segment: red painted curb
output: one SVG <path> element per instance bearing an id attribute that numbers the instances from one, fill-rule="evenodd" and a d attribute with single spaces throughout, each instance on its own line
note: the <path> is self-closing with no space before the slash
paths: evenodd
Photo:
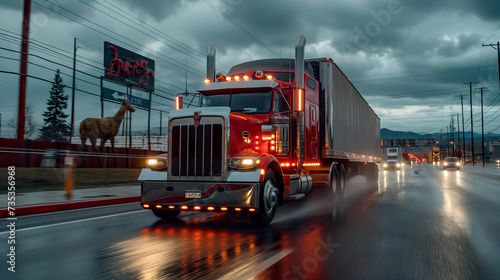
<path id="1" fill-rule="evenodd" d="M 63 203 L 42 205 L 31 206 L 21 207 L 16 207 L 14 213 L 16 213 L 12 217 L 15 217 L 25 215 L 42 213 L 58 211 L 68 210 L 92 207 L 109 205 L 125 203 L 136 202 L 140 201 L 140 196 L 134 196 L 132 197 L 126 197 L 106 199 L 98 200 L 84 201 Z M 8 209 L 0 209 L 0 218 L 10 217 Z"/>

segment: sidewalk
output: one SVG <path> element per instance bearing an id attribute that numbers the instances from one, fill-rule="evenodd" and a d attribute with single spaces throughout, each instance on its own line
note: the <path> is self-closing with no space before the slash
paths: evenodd
<path id="1" fill-rule="evenodd" d="M 94 188 L 77 189 L 73 190 L 71 198 L 67 199 L 64 190 L 56 191 L 28 192 L 24 193 L 18 192 L 15 193 L 15 216 L 49 212 L 99 206 L 140 201 L 140 181 L 135 185 L 117 186 L 113 186 Z M 7 211 L 8 201 L 8 195 L 3 193 L 0 197 L 0 218 L 9 217 L 9 212 Z"/>

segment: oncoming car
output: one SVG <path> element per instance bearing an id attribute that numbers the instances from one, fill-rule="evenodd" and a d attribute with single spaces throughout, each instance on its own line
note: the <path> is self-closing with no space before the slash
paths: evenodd
<path id="1" fill-rule="evenodd" d="M 460 169 L 460 161 L 458 157 L 446 157 L 443 162 L 443 169 L 452 168 Z"/>

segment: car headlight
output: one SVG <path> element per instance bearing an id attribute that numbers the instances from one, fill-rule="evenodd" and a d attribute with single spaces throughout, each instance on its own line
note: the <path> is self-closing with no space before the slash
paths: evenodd
<path id="1" fill-rule="evenodd" d="M 400 164 L 398 163 L 395 165 L 398 167 L 400 167 Z"/>
<path id="2" fill-rule="evenodd" d="M 456 165 L 459 166 L 460 166 L 460 162 L 457 162 Z"/>
<path id="3" fill-rule="evenodd" d="M 448 165 L 448 163 L 446 162 L 444 162 L 443 165 Z"/>
<path id="4" fill-rule="evenodd" d="M 238 157 L 230 159 L 229 167 L 236 169 L 250 169 L 255 168 L 260 164 L 260 160 L 256 158 Z"/>
<path id="5" fill-rule="evenodd" d="M 168 161 L 166 158 L 160 157 L 153 157 L 147 159 L 146 164 L 147 168 L 159 170 L 160 169 L 166 169 L 168 165 Z"/>

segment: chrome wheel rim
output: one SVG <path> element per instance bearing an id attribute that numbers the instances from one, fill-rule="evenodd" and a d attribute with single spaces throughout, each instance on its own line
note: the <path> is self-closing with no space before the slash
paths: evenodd
<path id="1" fill-rule="evenodd" d="M 278 197 L 277 192 L 278 194 L 278 189 L 274 186 L 273 182 L 270 178 L 269 180 L 267 180 L 264 187 L 264 191 L 263 195 L 264 195 L 263 203 L 264 209 L 266 214 L 270 214 L 275 206 L 277 205 L 278 201 Z"/>

